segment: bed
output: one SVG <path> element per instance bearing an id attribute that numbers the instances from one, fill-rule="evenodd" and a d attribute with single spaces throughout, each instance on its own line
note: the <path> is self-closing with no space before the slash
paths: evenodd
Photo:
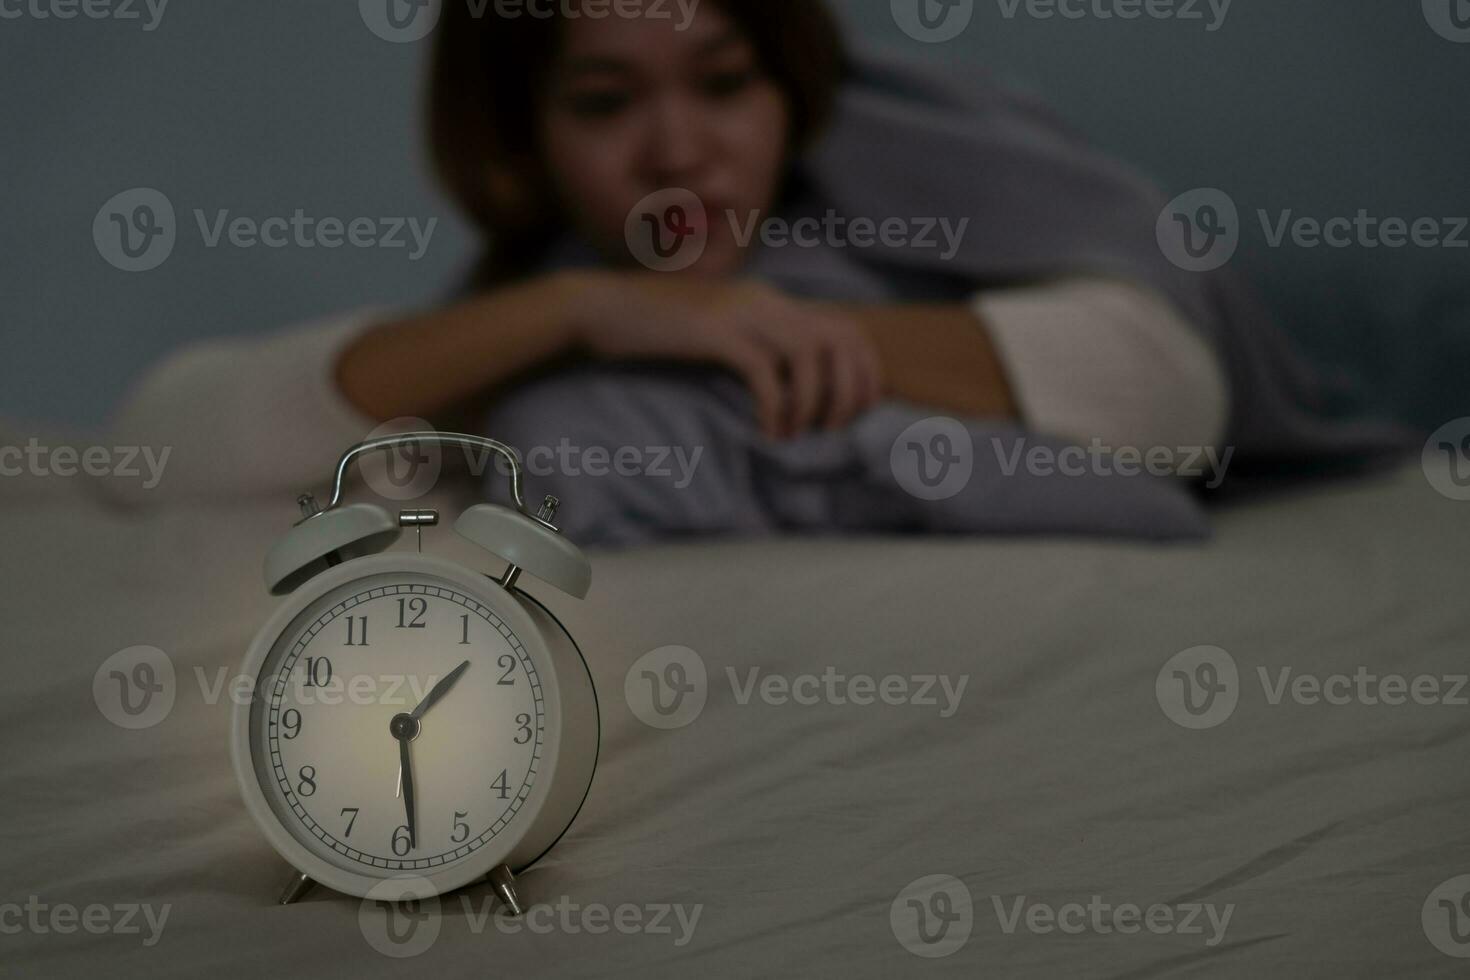
<path id="1" fill-rule="evenodd" d="M 129 511 L 101 503 L 86 481 L 22 477 L 0 481 L 7 684 L 0 685 L 5 756 L 0 974 L 49 977 L 464 976 L 1014 976 L 1447 975 L 1464 967 L 1470 864 L 1470 691 L 1465 691 L 1470 506 L 1436 492 L 1417 463 L 1389 475 L 1295 492 L 1218 512 L 1212 543 L 1164 546 L 1064 539 L 790 539 L 685 543 L 593 556 L 594 590 L 583 603 L 539 591 L 580 641 L 599 687 L 603 754 L 588 802 L 567 837 L 522 880 L 540 915 L 519 925 L 500 916 L 483 884 L 444 898 L 409 960 L 383 953 L 387 912 L 319 888 L 291 907 L 275 903 L 287 871 L 245 814 L 228 762 L 229 698 L 209 698 L 274 605 L 258 582 L 262 552 L 293 516 L 293 503 Z M 177 672 L 177 701 L 160 725 L 127 731 L 106 720 L 93 701 L 94 673 L 111 654 L 136 644 L 165 650 Z M 624 692 L 634 662 L 670 646 L 692 650 L 708 670 L 707 703 L 692 723 L 670 730 L 644 724 Z M 1239 675 L 1227 713 L 1174 683 L 1197 670 L 1222 650 Z M 424 548 L 472 561 L 442 528 L 427 535 Z M 794 697 L 806 690 L 830 673 L 837 696 Z"/>

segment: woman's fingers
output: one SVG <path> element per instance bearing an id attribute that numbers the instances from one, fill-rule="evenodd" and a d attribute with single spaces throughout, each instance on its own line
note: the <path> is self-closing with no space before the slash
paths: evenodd
<path id="1" fill-rule="evenodd" d="M 785 399 L 778 369 L 778 358 L 769 347 L 744 337 L 732 335 L 719 347 L 719 357 L 740 376 L 751 392 L 755 402 L 757 418 L 763 432 L 770 438 L 780 438 Z"/>
<path id="2" fill-rule="evenodd" d="M 784 398 L 781 414 L 781 437 L 791 437 L 812 428 L 825 401 L 828 382 L 825 366 L 825 350 L 819 340 L 808 331 L 798 317 L 791 315 L 794 311 L 783 310 L 776 314 L 757 315 L 751 324 L 753 336 L 773 354 L 783 375 L 782 391 Z"/>
<path id="3" fill-rule="evenodd" d="M 831 382 L 829 405 L 824 422 L 827 429 L 832 430 L 840 428 L 848 424 L 861 408 L 863 386 L 862 369 L 858 353 L 854 350 L 834 348 L 829 359 Z"/>

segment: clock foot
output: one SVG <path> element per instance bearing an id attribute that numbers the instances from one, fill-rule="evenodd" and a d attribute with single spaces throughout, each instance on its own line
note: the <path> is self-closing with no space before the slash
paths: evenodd
<path id="1" fill-rule="evenodd" d="M 314 881 L 305 874 L 293 871 L 291 878 L 280 897 L 279 904 L 288 905 L 300 900 L 314 885 Z"/>
<path id="2" fill-rule="evenodd" d="M 504 864 L 495 868 L 489 873 L 488 878 L 494 893 L 502 902 L 512 915 L 519 916 L 523 914 L 524 910 L 519 898 L 516 888 L 516 879 L 510 868 Z"/>

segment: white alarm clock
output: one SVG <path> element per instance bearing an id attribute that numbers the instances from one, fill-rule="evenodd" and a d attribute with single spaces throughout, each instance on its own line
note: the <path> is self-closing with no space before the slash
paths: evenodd
<path id="1" fill-rule="evenodd" d="M 247 809 L 275 849 L 295 870 L 280 902 L 295 902 L 315 881 L 346 894 L 395 901 L 440 894 L 486 877 L 513 914 L 523 909 L 513 876 L 543 855 L 569 828 L 590 789 L 599 749 L 599 712 L 590 672 L 572 637 L 549 611 L 516 584 L 522 570 L 578 599 L 591 586 L 589 561 L 551 522 L 559 502 L 550 496 L 535 515 L 522 503 L 520 458 L 513 449 L 493 440 L 467 435 L 419 432 L 372 440 L 349 449 L 338 461 L 331 502 L 322 510 L 309 495 L 299 498 L 305 517 L 271 548 L 264 567 L 270 593 L 289 596 L 249 646 L 242 668 L 255 696 L 235 704 L 231 756 Z M 423 444 L 451 445 L 492 452 L 508 461 L 514 509 L 489 503 L 471 507 L 456 520 L 455 532 L 510 563 L 498 578 L 422 553 L 422 528 L 439 523 L 433 510 L 401 511 L 396 517 L 374 504 L 342 505 L 344 479 L 352 462 L 367 453 Z M 387 551 L 405 526 L 417 529 L 421 551 Z"/>

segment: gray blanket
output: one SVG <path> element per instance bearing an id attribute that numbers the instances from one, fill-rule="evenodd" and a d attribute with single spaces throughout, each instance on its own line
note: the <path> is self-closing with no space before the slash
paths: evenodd
<path id="1" fill-rule="evenodd" d="M 952 250 L 907 247 L 755 249 L 747 272 L 800 296 L 851 301 L 959 301 L 979 289 L 1092 273 L 1146 284 L 1171 298 L 1217 350 L 1230 378 L 1232 416 L 1226 440 L 1230 456 L 1198 465 L 1196 484 L 1162 480 L 1146 466 L 1039 467 L 1009 464 L 1067 448 L 991 420 L 944 420 L 917 406 L 886 403 L 844 431 L 772 446 L 759 436 L 750 403 L 718 380 L 696 373 L 675 377 L 617 367 L 594 367 L 534 384 L 502 400 L 487 420 L 487 431 L 525 450 L 580 441 L 584 447 L 703 447 L 701 466 L 686 485 L 558 470 L 541 474 L 597 522 L 580 529 L 589 543 L 627 543 L 684 531 L 900 529 L 1002 532 L 1102 533 L 1175 538 L 1203 535 L 1207 525 L 1192 490 L 1236 489 L 1270 477 L 1372 466 L 1398 455 L 1411 441 L 1396 425 L 1342 417 L 1350 386 L 1307 367 L 1247 289 L 1227 272 L 1190 272 L 1168 260 L 1155 237 L 1164 197 L 1137 175 L 1087 145 L 1038 105 L 993 85 L 960 92 L 915 67 L 866 56 L 857 63 L 832 127 L 798 166 L 782 208 L 786 220 L 840 216 L 972 219 Z M 553 248 L 546 264 L 559 267 L 597 262 L 589 248 L 570 239 Z M 951 494 L 924 485 L 954 474 L 968 474 Z"/>
<path id="2" fill-rule="evenodd" d="M 1004 424 L 937 417 L 932 410 L 895 401 L 880 404 L 843 432 L 815 432 L 784 442 L 769 441 L 755 425 L 750 395 L 736 379 L 720 372 L 679 368 L 594 366 L 567 371 L 524 386 L 492 412 L 487 431 L 519 449 L 537 488 L 569 502 L 557 518 L 566 534 L 583 545 L 626 546 L 678 534 L 759 534 L 779 532 L 884 531 L 1099 534 L 1154 538 L 1199 538 L 1209 532 L 1198 502 L 1174 478 L 1151 474 L 1146 465 L 1126 466 L 1064 454 L 1065 445 Z M 502 477 L 492 475 L 491 494 L 503 493 Z"/>

